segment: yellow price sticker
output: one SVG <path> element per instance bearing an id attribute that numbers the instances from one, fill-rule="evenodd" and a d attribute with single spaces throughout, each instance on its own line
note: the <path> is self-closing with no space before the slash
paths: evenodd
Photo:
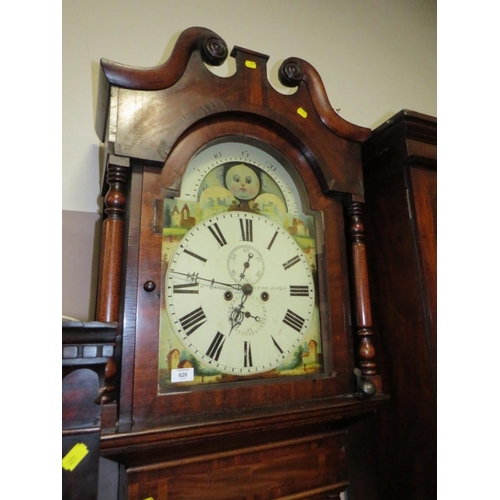
<path id="1" fill-rule="evenodd" d="M 62 467 L 66 470 L 72 472 L 79 464 L 82 460 L 88 453 L 88 449 L 86 445 L 82 443 L 77 443 L 65 456 L 62 460 Z"/>
<path id="2" fill-rule="evenodd" d="M 255 62 L 254 61 L 246 60 L 245 62 L 245 66 L 252 69 L 256 69 L 257 66 Z"/>
<path id="3" fill-rule="evenodd" d="M 297 110 L 297 112 L 301 117 L 306 118 L 307 116 L 307 112 L 301 107 L 300 106 Z"/>

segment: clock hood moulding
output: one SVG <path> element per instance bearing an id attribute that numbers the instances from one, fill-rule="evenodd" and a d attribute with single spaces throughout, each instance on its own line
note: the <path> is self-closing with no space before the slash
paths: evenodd
<path id="1" fill-rule="evenodd" d="M 221 65 L 229 55 L 227 45 L 216 33 L 204 28 L 194 27 L 185 30 L 179 37 L 169 58 L 164 64 L 151 68 L 132 67 L 101 59 L 96 124 L 96 131 L 101 141 L 106 143 L 110 154 L 144 160 L 161 167 L 175 144 L 188 129 L 221 114 L 232 116 L 250 115 L 251 119 L 273 130 L 286 131 L 293 142 L 308 158 L 315 169 L 324 191 L 363 194 L 362 174 L 360 164 L 360 144 L 370 138 L 371 130 L 354 125 L 341 118 L 330 105 L 322 80 L 315 69 L 304 60 L 292 57 L 285 60 L 279 70 L 279 79 L 286 86 L 299 88 L 293 95 L 284 95 L 275 90 L 268 82 L 266 64 L 269 56 L 235 46 L 230 55 L 236 59 L 236 73 L 228 78 L 219 77 L 207 69 L 204 64 Z M 315 149 L 310 149 L 311 139 L 325 135 L 325 129 L 330 132 L 323 144 L 316 141 Z M 130 113 L 117 113 L 118 109 L 128 109 Z"/>

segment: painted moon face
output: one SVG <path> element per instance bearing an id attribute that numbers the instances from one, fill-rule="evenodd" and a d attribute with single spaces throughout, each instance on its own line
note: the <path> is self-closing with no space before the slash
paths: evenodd
<path id="1" fill-rule="evenodd" d="M 226 174 L 225 182 L 228 190 L 232 193 L 235 198 L 242 200 L 251 200 L 259 194 L 260 188 L 260 181 L 255 171 L 248 166 L 242 163 L 231 167 Z"/>

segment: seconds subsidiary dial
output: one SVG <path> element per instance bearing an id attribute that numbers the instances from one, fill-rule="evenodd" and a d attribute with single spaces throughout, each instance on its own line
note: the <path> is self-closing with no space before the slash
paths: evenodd
<path id="1" fill-rule="evenodd" d="M 255 213 L 239 211 L 230 211 L 205 220 L 188 231 L 179 243 L 172 257 L 166 276 L 166 307 L 176 334 L 186 349 L 200 362 L 221 372 L 236 375 L 248 375 L 272 370 L 282 364 L 298 350 L 312 322 L 315 302 L 315 289 L 313 275 L 304 253 L 286 229 L 273 220 Z"/>

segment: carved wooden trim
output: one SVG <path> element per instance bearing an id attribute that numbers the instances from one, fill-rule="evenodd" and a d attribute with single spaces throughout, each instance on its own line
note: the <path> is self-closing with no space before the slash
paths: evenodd
<path id="1" fill-rule="evenodd" d="M 227 44 L 213 31 L 203 28 L 189 28 L 182 32 L 177 41 L 170 56 L 166 62 L 158 66 L 150 68 L 144 68 L 129 66 L 102 59 L 101 64 L 102 69 L 108 81 L 113 85 L 125 88 L 141 90 L 162 90 L 175 84 L 184 73 L 191 55 L 195 51 L 200 51 L 204 61 L 209 64 L 219 66 L 224 62 L 228 54 Z"/>
<path id="2" fill-rule="evenodd" d="M 306 84 L 317 112 L 322 122 L 332 131 L 341 137 L 350 140 L 361 143 L 367 140 L 371 134 L 371 129 L 355 125 L 347 121 L 337 114 L 330 104 L 327 94 L 320 76 L 314 67 L 307 62 L 299 58 L 287 58 L 282 64 L 279 69 L 278 74 L 280 81 L 284 85 L 290 87 L 296 87 L 302 81 Z"/>
<path id="3" fill-rule="evenodd" d="M 350 202 L 347 206 L 347 212 L 350 218 L 348 228 L 351 241 L 352 259 L 352 263 L 356 316 L 356 320 L 355 329 L 358 341 L 357 352 L 357 364 L 363 376 L 376 376 L 375 350 L 372 340 L 373 330 L 370 298 L 366 250 L 364 239 L 364 227 L 361 218 L 363 211 L 363 207 L 362 203 L 356 202 Z"/>
<path id="4" fill-rule="evenodd" d="M 106 218 L 103 223 L 97 303 L 96 320 L 103 322 L 117 322 L 119 315 L 119 302 L 121 286 L 121 272 L 123 253 L 124 223 L 124 217 L 127 198 L 126 193 L 129 167 L 108 163 L 106 181 L 109 186 L 109 190 L 104 198 L 104 211 Z"/>
<path id="5" fill-rule="evenodd" d="M 190 58 L 193 52 L 199 50 L 205 63 L 215 66 L 221 66 L 228 56 L 228 49 L 224 40 L 211 30 L 204 28 L 194 27 L 187 29 L 181 33 L 168 60 L 159 66 L 148 68 L 134 67 L 113 62 L 105 59 L 101 60 L 97 109 L 107 109 L 109 100 L 111 85 L 129 89 L 144 90 L 159 90 L 167 88 L 175 84 L 184 73 Z M 96 131 L 101 141 L 105 142 L 106 113 L 97 113 Z"/>
<path id="6" fill-rule="evenodd" d="M 205 126 L 211 120 L 237 116 L 288 135 L 290 142 L 294 143 L 310 161 L 325 192 L 363 193 L 360 153 L 360 144 L 370 136 L 370 129 L 354 125 L 341 118 L 330 104 L 322 81 L 317 71 L 307 62 L 297 58 L 288 58 L 281 67 L 280 77 L 285 85 L 299 89 L 289 96 L 275 90 L 267 78 L 267 55 L 235 46 L 230 54 L 236 61 L 236 72 L 229 78 L 222 78 L 207 70 L 204 64 L 219 64 L 227 58 L 227 47 L 224 41 L 212 31 L 200 27 L 188 29 L 180 35 L 172 54 L 164 64 L 151 68 L 132 67 L 102 60 L 100 72 L 96 121 L 96 129 L 101 141 L 108 141 L 108 150 L 114 154 L 144 160 L 160 169 L 172 148 L 190 127 Z M 117 112 L 124 107 L 133 106 L 126 114 Z M 133 110 L 134 121 L 124 118 Z M 183 102 L 183 106 L 176 106 L 175 101 Z"/>

